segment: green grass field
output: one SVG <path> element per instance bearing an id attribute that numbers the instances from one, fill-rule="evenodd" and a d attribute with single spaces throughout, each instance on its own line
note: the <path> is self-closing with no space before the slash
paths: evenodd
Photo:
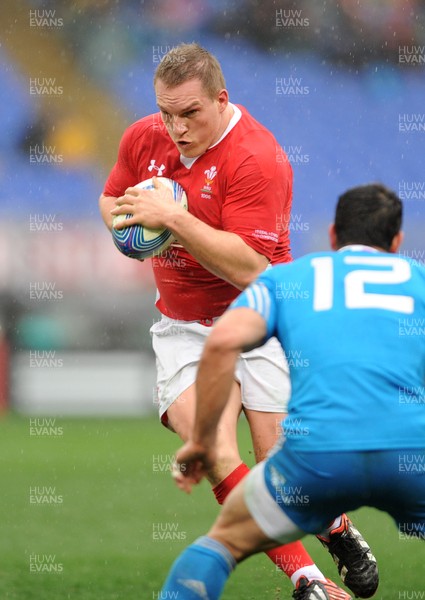
<path id="1" fill-rule="evenodd" d="M 40 419 L 36 425 L 27 418 L 10 415 L 0 421 L 0 478 L 1 486 L 0 515 L 0 599 L 36 600 L 137 600 L 159 598 L 162 583 L 173 560 L 188 543 L 208 529 L 218 509 L 208 485 L 204 483 L 188 497 L 174 486 L 168 471 L 169 459 L 179 445 L 177 437 L 160 426 L 156 419 L 138 420 L 71 420 L 57 418 L 54 422 Z M 375 598 L 390 600 L 406 600 L 425 597 L 424 567 L 425 546 L 422 542 L 401 540 L 390 518 L 372 509 L 363 509 L 351 515 L 371 545 L 379 561 L 382 582 Z M 223 596 L 225 600 L 278 599 L 291 598 L 291 584 L 264 556 L 258 555 L 243 563 L 229 581 Z M 316 561 L 329 577 L 338 580 L 335 567 L 330 557 L 312 536 L 304 540 Z M 246 461 L 250 466 L 253 462 L 245 421 L 240 426 L 241 448 Z"/>

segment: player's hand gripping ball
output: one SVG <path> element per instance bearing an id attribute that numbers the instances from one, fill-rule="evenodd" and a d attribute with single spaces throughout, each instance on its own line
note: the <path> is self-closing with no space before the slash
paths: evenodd
<path id="1" fill-rule="evenodd" d="M 170 246 L 175 239 L 172 233 L 166 229 L 151 229 L 138 224 L 116 230 L 114 225 L 130 217 L 132 215 L 116 215 L 113 220 L 112 235 L 115 245 L 121 253 L 129 257 L 139 259 L 145 259 L 150 258 L 158 254 Z M 172 192 L 175 201 L 187 210 L 188 205 L 186 193 L 178 183 L 170 179 L 163 177 L 156 178 L 168 187 Z M 148 179 L 136 185 L 135 187 L 147 190 L 155 189 L 152 179 Z"/>

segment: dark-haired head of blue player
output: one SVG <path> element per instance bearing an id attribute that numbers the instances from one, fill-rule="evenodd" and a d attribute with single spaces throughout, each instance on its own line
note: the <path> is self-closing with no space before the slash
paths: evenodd
<path id="1" fill-rule="evenodd" d="M 219 598 L 228 576 L 237 563 L 252 554 L 301 537 L 307 533 L 318 534 L 326 544 L 329 524 L 340 514 L 366 505 L 385 511 L 394 518 L 399 536 L 425 539 L 425 268 L 400 254 L 402 206 L 395 193 L 381 185 L 373 184 L 350 189 L 339 198 L 334 225 L 329 228 L 332 251 L 309 254 L 289 264 L 269 268 L 232 303 L 207 340 L 197 377 L 197 415 L 190 441 L 176 454 L 177 462 L 185 468 L 176 474 L 177 484 L 188 492 L 214 461 L 214 443 L 217 425 L 228 395 L 235 362 L 240 352 L 263 343 L 275 335 L 284 348 L 290 367 L 292 389 L 288 416 L 282 424 L 282 438 L 266 461 L 259 463 L 229 496 L 208 535 L 195 541 L 176 561 L 162 590 L 178 592 L 178 599 Z M 319 582 L 301 582 L 293 597 L 297 598 L 332 598 Z"/>

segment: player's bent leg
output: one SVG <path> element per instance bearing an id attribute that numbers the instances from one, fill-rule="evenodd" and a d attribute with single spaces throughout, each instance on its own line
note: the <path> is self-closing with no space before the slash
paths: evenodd
<path id="1" fill-rule="evenodd" d="M 273 509 L 273 499 L 264 497 L 261 501 L 263 507 L 255 514 L 271 533 L 278 532 L 280 542 L 271 538 L 266 534 L 253 517 L 251 510 L 257 511 L 259 496 L 254 500 L 248 489 L 253 486 L 257 487 L 259 476 L 254 473 L 244 480 L 229 496 L 224 505 L 223 509 L 209 533 L 208 537 L 218 542 L 228 550 L 237 563 L 249 556 L 260 551 L 267 551 L 284 541 L 289 541 L 288 546 L 292 545 L 294 538 L 300 538 L 306 534 L 302 531 L 279 509 Z M 350 596 L 331 581 L 324 579 L 310 579 L 302 575 L 298 582 L 296 589 L 293 594 L 293 598 L 297 600 L 351 600 Z M 250 508 L 248 508 L 246 500 L 247 494 L 249 498 Z"/>
<path id="2" fill-rule="evenodd" d="M 216 600 L 220 597 L 226 582 L 237 562 L 252 554 L 277 544 L 269 539 L 254 521 L 245 504 L 243 488 L 245 482 L 240 482 L 229 495 L 219 516 L 207 536 L 202 537 L 197 540 L 182 553 L 174 563 L 161 592 L 161 597 L 177 597 L 181 600 L 194 600 L 200 598 L 207 598 L 211 600 Z"/>
<path id="3" fill-rule="evenodd" d="M 260 528 L 270 539 L 277 540 L 282 543 L 290 542 L 278 548 L 282 551 L 298 543 L 290 540 L 299 539 L 301 530 L 292 520 L 282 506 L 277 496 L 273 496 L 266 485 L 265 476 L 265 463 L 261 462 L 252 469 L 250 475 L 245 481 L 245 500 L 247 508 Z M 311 600 L 319 598 L 323 600 L 350 600 L 352 597 L 330 580 L 325 578 L 319 571 L 319 576 L 308 572 L 309 566 L 307 572 L 298 576 L 293 596 L 297 600 Z M 280 478 L 279 474 L 276 470 L 275 477 Z M 317 569 L 314 564 L 310 569 Z"/>
<path id="4" fill-rule="evenodd" d="M 235 382 L 228 402 L 219 423 L 217 435 L 217 459 L 216 464 L 208 474 L 208 479 L 213 486 L 217 486 L 235 471 L 239 470 L 242 463 L 237 444 L 237 423 L 241 410 L 241 405 L 239 385 Z M 188 439 L 194 419 L 196 403 L 195 385 L 193 384 L 186 389 L 167 410 L 168 421 L 173 429 L 184 442 Z"/>
<path id="5" fill-rule="evenodd" d="M 317 567 L 301 541 L 296 541 L 267 551 L 268 556 L 291 580 L 295 586 L 299 586 L 303 580 L 307 582 L 315 580 L 319 580 L 323 586 L 325 581 L 328 587 L 334 586 L 333 594 L 342 594 L 342 598 L 348 595 L 329 580 L 325 580 L 323 573 Z M 281 436 L 282 432 L 281 422 L 286 418 L 286 413 L 262 412 L 246 408 L 244 409 L 250 428 L 257 462 L 264 460 L 267 454 Z M 313 593 L 311 587 L 307 591 L 302 588 L 299 593 Z"/>
<path id="6" fill-rule="evenodd" d="M 232 491 L 225 503 L 223 509 L 208 535 L 198 539 L 182 553 L 174 563 L 161 592 L 161 597 L 177 597 L 181 600 L 195 600 L 199 598 L 207 598 L 211 600 L 217 600 L 221 597 L 226 581 L 238 562 L 255 553 L 266 550 L 278 544 L 277 540 L 271 540 L 256 522 L 246 504 L 245 497 L 248 477 Z M 298 600 L 351 600 L 349 596 L 330 582 L 324 581 L 320 582 L 316 581 L 307 582 L 303 577 L 292 597 Z M 287 534 L 289 541 L 304 534 L 284 513 L 280 512 L 277 527 L 281 541 Z"/>
<path id="7" fill-rule="evenodd" d="M 188 323 L 171 319 L 163 316 L 160 321 L 154 324 L 151 329 L 153 347 L 156 355 L 157 375 L 157 389 L 159 410 L 162 423 L 178 433 L 183 442 L 187 440 L 194 420 L 195 408 L 195 384 L 197 368 L 206 338 L 212 329 L 199 323 Z M 221 422 L 219 434 L 218 461 L 215 470 L 210 474 L 209 479 L 213 486 L 213 490 L 219 503 L 223 502 L 227 494 L 249 470 L 242 462 L 237 448 L 236 433 L 236 422 L 241 410 L 240 387 L 235 383 L 231 399 Z"/>
<path id="8" fill-rule="evenodd" d="M 376 559 L 372 553 L 367 543 L 348 517 L 344 513 L 318 538 L 331 555 L 338 569 L 339 574 L 343 582 L 357 597 L 366 598 L 373 596 L 377 589 L 379 582 L 379 577 Z M 276 443 L 276 439 L 283 430 L 280 424 L 287 416 L 282 413 L 271 413 L 255 411 L 245 407 L 244 411 L 250 426 L 257 463 L 264 459 L 269 449 Z M 314 562 L 300 541 L 293 544 L 282 546 L 267 553 L 271 560 L 283 570 L 292 580 L 295 585 L 302 576 L 314 574 L 302 567 L 314 566 Z M 317 573 L 315 578 L 320 578 Z"/>
<path id="9" fill-rule="evenodd" d="M 364 496 L 365 491 L 361 486 L 363 481 L 361 476 L 356 476 L 363 468 L 363 459 L 360 453 L 353 453 L 341 463 L 340 453 L 303 453 L 296 450 L 289 439 L 282 447 L 280 451 L 273 454 L 266 462 L 265 474 L 267 487 L 273 495 L 277 495 L 287 514 L 306 530 L 312 533 L 320 532 L 320 538 L 328 548 L 337 565 L 339 573 L 345 584 L 359 597 L 370 597 L 376 590 L 379 581 L 376 561 L 370 551 L 369 547 L 345 515 L 338 517 L 329 525 L 331 520 L 343 507 L 354 510 Z M 297 484 L 303 489 L 308 499 L 307 506 L 292 500 L 291 491 Z M 332 496 L 327 493 L 327 481 L 335 482 L 337 490 Z M 347 460 L 352 460 L 347 468 Z"/>

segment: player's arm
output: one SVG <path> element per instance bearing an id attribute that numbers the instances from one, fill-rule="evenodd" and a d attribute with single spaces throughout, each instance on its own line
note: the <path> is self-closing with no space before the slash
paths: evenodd
<path id="1" fill-rule="evenodd" d="M 174 202 L 170 191 L 154 177 L 156 190 L 142 190 L 133 187 L 127 189 L 125 195 L 119 198 L 116 203 L 117 207 L 112 210 L 112 215 L 123 214 L 132 214 L 131 218 L 126 220 L 120 227 L 139 223 L 151 228 L 157 228 L 164 227 L 172 231 L 176 238 L 185 248 L 204 268 L 238 288 L 243 289 L 265 269 L 268 263 L 268 258 L 247 245 L 240 236 L 234 233 L 215 229 L 203 222 Z"/>
<path id="2" fill-rule="evenodd" d="M 102 194 L 99 198 L 99 208 L 101 216 L 106 226 L 107 226 L 110 231 L 112 228 L 113 214 L 112 216 L 111 211 L 116 205 L 117 198 Z"/>
<path id="3" fill-rule="evenodd" d="M 180 468 L 174 475 L 177 484 L 183 491 L 190 492 L 193 483 L 199 483 L 213 464 L 215 459 L 214 449 L 217 432 L 218 423 L 229 398 L 234 379 L 235 366 L 239 355 L 242 351 L 261 345 L 264 341 L 267 331 L 266 321 L 256 310 L 244 306 L 227 311 L 218 321 L 207 339 L 200 362 L 196 382 L 196 394 L 197 400 L 195 421 L 190 438 L 176 455 L 176 461 Z"/>
<path id="4" fill-rule="evenodd" d="M 134 143 L 134 135 L 142 135 L 144 130 L 139 121 L 126 129 L 120 141 L 117 160 L 111 171 L 105 184 L 104 191 L 100 196 L 98 201 L 100 214 L 105 224 L 109 230 L 112 230 L 113 216 L 110 211 L 116 207 L 117 198 L 124 190 L 131 185 L 135 185 L 138 181 L 138 176 L 132 160 L 132 150 Z"/>
<path id="5" fill-rule="evenodd" d="M 179 210 L 170 215 L 167 226 L 174 234 L 178 240 L 193 257 L 207 270 L 241 290 L 246 288 L 267 266 L 269 261 L 266 257 L 253 249 L 236 233 L 218 230 L 213 228 L 186 211 Z"/>

